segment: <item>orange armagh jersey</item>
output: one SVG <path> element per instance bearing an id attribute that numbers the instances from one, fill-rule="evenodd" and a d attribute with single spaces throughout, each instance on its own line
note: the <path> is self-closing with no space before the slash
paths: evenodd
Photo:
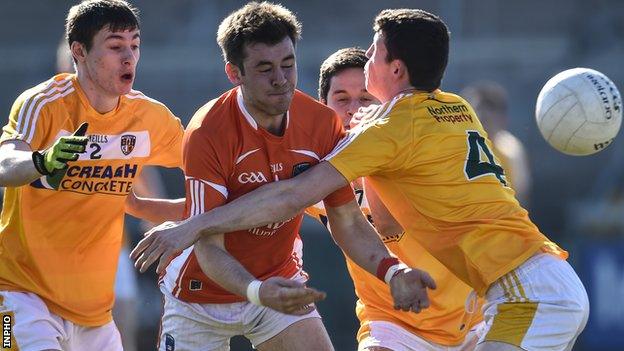
<path id="1" fill-rule="evenodd" d="M 297 90 L 286 116 L 284 135 L 276 136 L 259 127 L 244 106 L 241 89 L 234 88 L 199 109 L 187 127 L 183 149 L 187 196 L 186 209 L 188 216 L 194 216 L 231 201 L 267 183 L 293 177 L 318 162 L 329 153 L 344 134 L 340 121 L 333 111 Z M 302 264 L 299 246 L 299 230 L 303 214 L 299 214 L 293 218 L 261 227 L 224 234 L 225 249 L 253 275 L 259 279 L 266 279 L 273 276 L 291 277 L 301 270 Z M 203 303 L 227 303 L 246 301 L 244 297 L 230 293 L 212 281 L 201 271 L 192 246 L 177 256 L 167 267 L 161 282 L 173 295 L 186 302 Z M 327 196 L 326 201 L 333 206 L 339 206 L 353 199 L 353 191 L 347 186 Z M 271 206 L 271 203 L 259 203 L 258 206 Z"/>
<path id="2" fill-rule="evenodd" d="M 34 151 L 48 148 L 59 136 L 71 134 L 82 122 L 89 122 L 87 152 L 81 155 L 78 161 L 69 163 L 66 175 L 58 183 L 44 176 L 27 185 L 6 188 L 0 226 L 0 290 L 26 291 L 35 293 L 45 301 L 50 311 L 80 325 L 99 326 L 111 320 L 114 280 L 122 239 L 125 199 L 144 164 L 181 167 L 181 145 L 183 130 L 179 120 L 162 104 L 135 90 L 121 98 L 116 110 L 101 115 L 92 108 L 74 75 L 61 74 L 25 92 L 18 97 L 11 111 L 8 124 L 4 127 L 1 141 L 20 140 L 29 144 Z"/>
<path id="3" fill-rule="evenodd" d="M 494 154 L 486 133 L 470 105 L 459 96 L 437 90 L 432 93 L 401 94 L 378 108 L 347 136 L 327 158 L 332 165 L 349 180 L 365 176 L 406 232 L 405 236 L 398 244 L 401 249 L 409 250 L 412 245 L 418 244 L 483 297 L 490 284 L 522 263 L 540 249 L 565 258 L 568 254 L 544 236 L 530 220 L 526 211 L 518 204 L 513 191 L 507 184 L 503 170 Z"/>
<path id="4" fill-rule="evenodd" d="M 405 247 L 399 247 L 404 234 L 396 236 L 382 237 L 387 249 L 409 266 L 425 270 L 435 279 L 438 289 L 429 291 L 431 306 L 417 314 L 410 312 L 404 312 L 393 308 L 394 303 L 388 286 L 376 277 L 360 267 L 347 257 L 346 259 L 347 267 L 354 283 L 355 291 L 359 299 L 356 306 L 356 313 L 361 325 L 357 336 L 357 340 L 362 340 L 370 330 L 369 323 L 373 321 L 385 321 L 393 323 L 429 341 L 443 345 L 456 345 L 462 343 L 467 332 L 475 325 L 483 320 L 480 310 L 481 300 L 470 300 L 471 288 L 457 278 L 418 244 L 413 242 Z M 363 190 L 353 182 L 354 190 L 362 211 L 370 219 L 370 209 Z M 326 212 L 322 203 L 318 203 L 306 210 L 307 213 L 327 225 Z"/>

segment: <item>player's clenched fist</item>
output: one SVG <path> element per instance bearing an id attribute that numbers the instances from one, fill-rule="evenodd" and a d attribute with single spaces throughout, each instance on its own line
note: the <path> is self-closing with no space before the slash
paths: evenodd
<path id="1" fill-rule="evenodd" d="M 427 293 L 427 289 L 435 289 L 436 285 L 432 277 L 427 272 L 417 269 L 403 268 L 395 273 L 393 277 L 390 279 L 389 284 L 394 302 L 394 309 L 406 311 L 411 311 L 418 313 L 423 309 L 428 308 L 430 304 Z"/>
<path id="2" fill-rule="evenodd" d="M 326 294 L 315 289 L 307 287 L 302 283 L 289 279 L 281 277 L 271 277 L 261 283 L 258 294 L 260 304 L 286 314 L 297 315 L 304 315 L 309 313 L 315 309 L 314 304 L 316 302 L 325 299 Z"/>
<path id="3" fill-rule="evenodd" d="M 88 139 L 85 135 L 88 125 L 86 122 L 81 124 L 75 132 L 70 136 L 61 137 L 49 148 L 41 152 L 37 151 L 33 152 L 33 162 L 37 171 L 43 175 L 53 175 L 55 171 L 67 168 L 67 162 L 76 161 L 81 153 L 85 152 L 86 146 Z"/>

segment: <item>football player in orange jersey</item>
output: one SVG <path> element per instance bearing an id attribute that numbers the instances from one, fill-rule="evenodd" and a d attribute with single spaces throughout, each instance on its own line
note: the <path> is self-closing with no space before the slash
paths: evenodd
<path id="1" fill-rule="evenodd" d="M 356 312 L 361 325 L 357 335 L 360 350 L 374 351 L 391 350 L 414 350 L 445 351 L 473 350 L 483 327 L 483 320 L 469 287 L 458 279 L 420 246 L 414 245 L 408 248 L 401 248 L 399 244 L 403 238 L 403 229 L 389 212 L 371 186 L 361 178 L 352 183 L 362 212 L 370 217 L 388 249 L 400 259 L 405 260 L 404 256 L 420 257 L 417 266 L 431 273 L 440 288 L 433 291 L 430 297 L 436 308 L 425 310 L 418 314 L 394 310 L 389 290 L 375 278 L 347 259 L 347 266 L 352 277 L 358 298 Z M 344 48 L 330 55 L 321 65 L 319 77 L 319 99 L 337 112 L 343 122 L 344 128 L 349 129 L 355 116 L 360 109 L 380 102 L 366 90 L 365 82 L 364 67 L 368 60 L 364 50 L 355 48 Z M 326 214 L 321 202 L 305 211 L 326 225 Z"/>
<path id="2" fill-rule="evenodd" d="M 422 10 L 410 9 L 383 10 L 374 20 L 374 40 L 367 52 L 369 59 L 365 68 L 367 90 L 383 103 L 368 114 L 322 162 L 295 178 L 269 184 L 226 205 L 174 225 L 163 225 L 151 230 L 135 249 L 135 253 L 144 252 L 137 263 L 146 266 L 159 259 L 166 261 L 176 252 L 207 236 L 281 220 L 317 202 L 331 192 L 364 175 L 406 232 L 399 244 L 403 249 L 416 242 L 485 300 L 483 311 L 486 327 L 476 349 L 480 351 L 501 350 L 571 350 L 576 339 L 585 327 L 589 313 L 589 303 L 585 289 L 573 268 L 566 261 L 567 253 L 541 233 L 515 198 L 486 133 L 471 106 L 460 96 L 439 90 L 448 60 L 450 33 L 441 18 Z"/>
<path id="3" fill-rule="evenodd" d="M 297 75 L 295 48 L 301 29 L 296 17 L 284 7 L 266 2 L 251 2 L 226 17 L 219 26 L 217 40 L 223 52 L 226 74 L 235 87 L 207 103 L 196 112 L 186 129 L 183 150 L 187 195 L 186 214 L 192 217 L 240 197 L 264 184 L 294 177 L 319 161 L 331 151 L 344 134 L 341 122 L 334 111 L 296 89 Z M 304 285 L 308 278 L 302 266 L 302 245 L 299 233 L 303 210 L 279 221 L 209 237 L 180 252 L 169 262 L 158 267 L 164 302 L 159 349 L 228 350 L 230 337 L 243 334 L 258 350 L 333 350 L 332 344 L 313 304 L 325 295 Z M 432 280 L 420 271 L 408 269 L 387 251 L 360 211 L 350 186 L 346 185 L 324 198 L 335 239 L 349 257 L 390 286 L 397 305 L 405 309 L 419 310 L 415 302 L 425 298 L 419 284 L 412 284 L 416 279 L 433 288 Z"/>
<path id="4" fill-rule="evenodd" d="M 122 238 L 124 212 L 158 222 L 182 217 L 184 200 L 141 199 L 131 195 L 133 183 L 145 164 L 180 168 L 183 131 L 180 121 L 162 104 L 132 89 L 140 51 L 139 20 L 135 9 L 122 0 L 89 0 L 72 7 L 66 18 L 66 34 L 77 74 L 60 74 L 24 92 L 16 99 L 0 140 L 0 185 L 7 186 L 2 215 L 0 254 L 0 314 L 11 316 L 11 339 L 9 349 L 34 350 L 123 350 L 119 334 L 110 314 L 114 299 L 113 287 Z"/>

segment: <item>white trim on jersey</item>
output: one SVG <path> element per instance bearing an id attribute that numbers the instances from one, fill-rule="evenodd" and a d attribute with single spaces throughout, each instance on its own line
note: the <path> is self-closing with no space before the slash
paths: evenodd
<path id="1" fill-rule="evenodd" d="M 241 162 L 248 156 L 257 151 L 261 149 L 260 148 L 256 148 L 256 149 L 251 150 L 239 156 L 236 161 L 236 165 L 237 165 Z"/>
<path id="2" fill-rule="evenodd" d="M 177 298 L 182 290 L 182 281 L 188 268 L 190 261 L 189 257 L 193 251 L 193 245 L 182 252 L 182 253 L 171 261 L 165 270 L 164 275 L 160 281 L 169 292 Z M 189 217 L 197 216 L 205 212 L 205 186 L 208 185 L 223 195 L 227 200 L 227 189 L 223 186 L 197 178 L 185 176 L 185 180 L 189 181 L 189 191 L 191 203 Z"/>
<path id="3" fill-rule="evenodd" d="M 126 98 L 131 99 L 140 99 L 149 101 L 163 106 L 165 107 L 167 106 L 163 103 L 157 100 L 147 96 L 143 93 L 140 91 L 135 90 L 131 90 L 131 92 L 130 93 L 125 95 Z"/>
<path id="4" fill-rule="evenodd" d="M 43 88 L 24 100 L 20 109 L 16 126 L 16 131 L 26 142 L 30 143 L 35 129 L 41 107 L 48 103 L 66 95 L 74 91 L 73 84 L 71 77 L 69 77 L 61 81 L 57 81 L 53 80 Z M 37 106 L 35 113 L 33 113 L 33 108 Z M 39 103 L 40 99 L 44 99 L 40 105 Z"/>
<path id="5" fill-rule="evenodd" d="M 189 264 L 189 257 L 193 251 L 194 245 L 186 249 L 179 255 L 172 260 L 166 268 L 163 276 L 161 282 L 170 293 L 178 298 L 181 291 L 182 280 L 187 269 Z"/>
<path id="6" fill-rule="evenodd" d="M 239 87 L 237 91 L 237 103 L 240 109 L 248 123 L 256 130 L 258 130 L 258 125 L 245 106 L 242 91 L 240 87 Z M 284 129 L 288 129 L 289 123 L 289 115 L 290 115 L 289 111 L 287 111 L 286 116 L 286 128 Z"/>
<path id="7" fill-rule="evenodd" d="M 189 180 L 203 183 L 204 184 L 208 185 L 218 192 L 223 195 L 226 200 L 228 196 L 228 191 L 226 187 L 225 186 L 210 182 L 202 179 L 186 176 L 185 175 L 185 180 Z M 202 200 L 203 202 L 203 198 L 202 196 Z"/>
<path id="8" fill-rule="evenodd" d="M 322 159 L 325 161 L 329 160 L 335 156 L 349 145 L 361 134 L 367 129 L 363 127 L 356 127 L 351 129 L 343 139 L 339 141 L 332 151 Z M 399 94 L 393 98 L 390 102 L 382 106 L 378 109 L 370 120 L 374 120 L 383 118 L 388 115 L 396 103 L 402 98 L 412 94 Z"/>
<path id="9" fill-rule="evenodd" d="M 38 120 L 40 112 L 43 106 L 48 103 L 63 97 L 71 93 L 75 90 L 73 87 L 71 87 L 60 93 L 56 95 L 53 95 L 46 99 L 42 101 L 42 102 L 37 108 L 34 114 L 33 126 L 32 127 L 30 131 L 29 135 L 26 139 L 26 142 L 30 144 L 32 141 L 33 136 L 34 138 L 34 133 L 36 128 L 36 124 Z"/>
<path id="10" fill-rule="evenodd" d="M 298 150 L 290 149 L 289 151 L 296 153 L 297 153 L 312 157 L 318 161 L 320 161 L 320 157 L 314 152 L 309 150 Z"/>
<path id="11" fill-rule="evenodd" d="M 250 125 L 256 130 L 258 129 L 258 126 L 256 122 L 248 111 L 244 105 L 244 102 L 241 88 L 239 87 L 237 91 L 237 101 L 239 108 Z"/>
<path id="12" fill-rule="evenodd" d="M 189 182 L 189 192 L 191 200 L 191 204 L 189 216 L 190 218 L 204 212 L 204 208 L 205 184 L 199 181 L 191 179 Z"/>

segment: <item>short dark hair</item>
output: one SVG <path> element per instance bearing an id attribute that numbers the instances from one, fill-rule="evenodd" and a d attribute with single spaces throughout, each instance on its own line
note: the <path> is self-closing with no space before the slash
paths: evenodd
<path id="1" fill-rule="evenodd" d="M 362 68 L 363 70 L 368 59 L 363 49 L 355 47 L 341 49 L 330 55 L 321 65 L 319 75 L 319 85 L 318 92 L 320 100 L 327 100 L 328 93 L 330 88 L 330 82 L 333 77 L 346 69 L 353 68 Z"/>
<path id="2" fill-rule="evenodd" d="M 106 26 L 113 32 L 138 29 L 140 26 L 138 10 L 125 1 L 121 0 L 87 0 L 71 7 L 66 18 L 66 37 L 69 47 L 75 41 L 84 44 L 87 51 L 91 49 L 93 43 L 93 39 L 97 32 Z"/>
<path id="3" fill-rule="evenodd" d="M 217 41 L 223 53 L 224 60 L 236 65 L 244 75 L 242 63 L 245 57 L 244 46 L 250 43 L 261 43 L 272 45 L 279 43 L 286 37 L 290 38 L 294 46 L 301 36 L 301 25 L 294 14 L 283 6 L 264 1 L 266 2 L 251 2 L 227 16 L 220 24 L 217 33 Z"/>
<path id="4" fill-rule="evenodd" d="M 419 9 L 388 9 L 380 12 L 374 21 L 373 28 L 375 32 L 381 31 L 385 37 L 385 44 L 388 53 L 386 58 L 388 62 L 397 59 L 401 60 L 407 67 L 410 82 L 417 90 L 432 91 L 439 88 L 448 61 L 449 47 L 449 31 L 444 22 L 437 16 Z"/>

